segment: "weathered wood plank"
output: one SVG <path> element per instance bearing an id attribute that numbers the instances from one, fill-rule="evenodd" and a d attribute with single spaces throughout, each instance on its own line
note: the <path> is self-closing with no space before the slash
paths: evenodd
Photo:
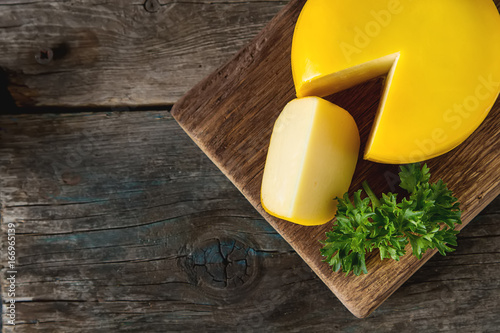
<path id="1" fill-rule="evenodd" d="M 109 1 L 94 0 L 90 1 L 34 1 L 0 0 L 0 44 L 4 52 L 0 62 L 0 68 L 7 73 L 10 81 L 9 90 L 19 106 L 72 106 L 155 105 L 172 104 L 197 82 L 220 66 L 251 39 L 287 2 L 275 0 L 257 1 L 166 1 L 149 0 L 153 7 L 143 5 L 144 1 L 113 0 Z M 48 53 L 40 55 L 41 50 Z"/>
<path id="2" fill-rule="evenodd" d="M 203 80 L 173 106 L 172 115 L 189 135 L 240 190 L 252 204 L 280 233 L 347 307 L 358 317 L 366 317 L 383 302 L 430 258 L 437 250 L 426 252 L 420 261 L 411 255 L 411 247 L 407 245 L 406 254 L 399 262 L 392 260 L 381 261 L 374 250 L 367 258 L 367 268 L 370 273 L 359 277 L 347 276 L 341 272 L 333 273 L 319 253 L 321 246 L 318 240 L 325 239 L 324 233 L 331 229 L 333 222 L 315 227 L 306 227 L 281 220 L 266 213 L 261 205 L 260 194 L 264 166 L 274 123 L 286 104 L 295 97 L 290 61 L 290 54 L 294 27 L 305 0 L 293 0 L 282 10 L 250 44 L 219 70 Z M 495 104 L 483 123 L 465 142 L 450 152 L 427 162 L 432 174 L 431 181 L 444 180 L 461 203 L 463 228 L 489 203 L 500 194 L 500 128 L 497 123 L 500 118 L 500 98 Z M 383 86 L 380 80 L 375 79 L 326 98 L 349 111 L 358 125 L 361 139 L 361 153 L 368 139 L 378 106 Z M 349 191 L 351 194 L 360 188 L 363 181 L 368 180 L 376 194 L 388 192 L 397 184 L 391 183 L 397 177 L 398 167 L 365 161 L 360 155 Z"/>
<path id="3" fill-rule="evenodd" d="M 353 317 L 290 247 L 249 204 L 245 198 L 189 139 L 166 111 L 45 115 L 0 116 L 0 193 L 2 238 L 2 299 L 7 300 L 5 241 L 7 222 L 15 222 L 17 235 L 17 323 L 15 327 L 4 325 L 3 332 L 111 332 L 116 331 L 181 332 L 304 332 L 331 331 L 416 332 L 429 331 L 452 332 L 494 332 L 500 324 L 500 284 L 497 277 L 500 273 L 500 196 L 460 235 L 458 251 L 446 257 L 435 256 L 425 265 L 385 303 L 367 319 L 361 321 Z"/>

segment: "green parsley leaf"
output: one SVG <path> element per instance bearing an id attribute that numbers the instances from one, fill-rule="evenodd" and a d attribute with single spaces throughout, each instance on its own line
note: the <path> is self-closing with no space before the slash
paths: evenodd
<path id="1" fill-rule="evenodd" d="M 391 259 L 398 261 L 406 252 L 405 247 L 410 243 L 413 255 L 420 259 L 428 249 L 437 249 L 442 255 L 455 250 L 448 245 L 457 246 L 456 236 L 459 232 L 455 230 L 456 225 L 461 224 L 461 212 L 457 200 L 441 179 L 436 184 L 430 184 L 430 169 L 424 164 L 421 168 L 419 163 L 407 165 L 402 166 L 399 175 L 401 181 L 400 187 L 408 191 L 409 196 L 398 202 L 396 194 L 392 193 L 382 194 L 382 198 L 377 198 L 366 181 L 362 184 L 367 197 L 361 198 L 362 190 L 355 191 L 353 203 L 349 198 L 348 193 L 344 194 L 343 198 L 338 198 L 338 207 L 336 215 L 337 224 L 333 226 L 332 230 L 326 233 L 327 239 L 320 242 L 324 245 L 320 252 L 335 272 L 341 270 L 347 275 L 351 272 L 356 275 L 367 274 L 365 258 L 366 254 L 378 248 L 380 255 L 380 260 Z"/>

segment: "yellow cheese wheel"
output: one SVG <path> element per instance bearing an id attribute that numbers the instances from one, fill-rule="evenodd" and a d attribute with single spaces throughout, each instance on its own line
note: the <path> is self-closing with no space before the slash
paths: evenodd
<path id="1" fill-rule="evenodd" d="M 327 222 L 335 216 L 337 203 L 334 199 L 348 191 L 358 158 L 360 142 L 357 126 L 349 113 L 336 105 L 317 97 L 308 97 L 294 100 L 287 104 L 274 125 L 264 171 L 261 193 L 262 207 L 270 214 L 289 221 L 304 225 L 319 225 Z"/>
<path id="2" fill-rule="evenodd" d="M 448 152 L 469 137 L 485 118 L 498 96 L 500 89 L 500 16 L 493 0 L 353 0 L 307 0 L 295 27 L 292 49 L 292 71 L 298 97 L 311 96 L 326 96 L 377 76 L 388 74 L 379 108 L 363 158 L 377 162 L 398 164 L 423 161 Z"/>

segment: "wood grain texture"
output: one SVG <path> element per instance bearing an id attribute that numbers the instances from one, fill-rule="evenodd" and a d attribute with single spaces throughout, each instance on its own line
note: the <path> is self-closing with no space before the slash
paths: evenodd
<path id="1" fill-rule="evenodd" d="M 399 262 L 386 260 L 381 262 L 374 252 L 367 259 L 368 275 L 357 277 L 334 273 L 322 260 L 319 251 L 320 246 L 318 242 L 331 227 L 332 223 L 317 227 L 303 227 L 277 219 L 265 213 L 260 204 L 260 189 L 264 164 L 273 124 L 286 103 L 295 97 L 289 60 L 294 24 L 305 1 L 299 0 L 290 2 L 248 46 L 240 52 L 227 64 L 195 87 L 174 106 L 172 113 L 174 117 L 198 145 L 241 191 L 252 204 L 280 233 L 347 307 L 358 317 L 366 317 L 394 292 L 405 281 L 421 267 L 436 252 L 430 251 L 419 261 L 408 255 Z M 497 101 L 485 122 L 463 145 L 447 154 L 429 161 L 433 182 L 442 177 L 459 199 L 463 210 L 463 227 L 500 193 L 500 128 L 498 124 L 500 117 L 500 102 Z M 381 80 L 374 80 L 327 98 L 350 112 L 358 124 L 362 142 L 366 142 L 378 104 L 382 87 Z M 360 158 L 350 190 L 351 193 L 358 188 L 364 179 L 368 179 L 376 194 L 389 191 L 397 174 L 397 167 L 367 162 Z"/>
<path id="2" fill-rule="evenodd" d="M 367 319 L 361 321 L 354 318 L 294 251 L 194 144 L 168 113 L 155 111 L 1 116 L 0 121 L 0 207 L 2 235 L 2 299 L 7 300 L 5 235 L 7 223 L 15 221 L 17 234 L 17 323 L 15 327 L 4 324 L 3 332 L 256 332 L 495 332 L 500 324 L 500 285 L 497 277 L 500 273 L 500 198 L 496 199 L 459 237 L 459 249 L 447 257 L 435 256 L 400 288 L 395 294 Z"/>
<path id="3" fill-rule="evenodd" d="M 112 0 L 108 1 L 95 0 L 89 1 L 36 1 L 0 0 L 0 45 L 4 51 L 0 61 L 0 68 L 7 73 L 10 82 L 9 89 L 19 106 L 110 106 L 119 105 L 136 106 L 173 104 L 195 84 L 229 59 L 235 52 L 246 44 L 287 2 L 275 0 L 257 1 L 219 1 L 197 0 L 180 1 L 152 0 L 159 5 L 147 11 L 143 1 Z M 52 49 L 52 60 L 40 63 L 35 60 L 40 50 Z"/>

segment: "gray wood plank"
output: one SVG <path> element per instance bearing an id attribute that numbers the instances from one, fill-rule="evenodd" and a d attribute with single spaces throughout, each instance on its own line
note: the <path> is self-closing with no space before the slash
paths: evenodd
<path id="1" fill-rule="evenodd" d="M 135 106 L 172 104 L 197 82 L 215 70 L 252 39 L 263 27 L 288 1 L 269 0 L 263 1 L 224 1 L 192 0 L 186 1 L 148 0 L 146 7 L 144 1 L 111 0 L 71 1 L 40 1 L 0 0 L 0 45 L 4 51 L 0 61 L 0 68 L 7 73 L 10 83 L 9 89 L 17 104 L 23 106 L 103 106 L 124 105 Z"/>
<path id="2" fill-rule="evenodd" d="M 179 332 L 301 332 L 305 331 L 372 332 L 494 332 L 500 324 L 500 284 L 497 277 L 500 273 L 500 197 L 496 200 L 461 233 L 457 251 L 447 257 L 435 256 L 366 320 L 359 320 L 352 316 L 280 236 L 259 215 L 226 178 L 191 141 L 167 112 L 155 111 L 4 116 L 0 117 L 0 207 L 2 234 L 2 299 L 7 301 L 6 264 L 6 229 L 9 222 L 16 223 L 17 279 L 16 327 L 4 325 L 3 332 L 110 332 L 114 331 Z"/>

